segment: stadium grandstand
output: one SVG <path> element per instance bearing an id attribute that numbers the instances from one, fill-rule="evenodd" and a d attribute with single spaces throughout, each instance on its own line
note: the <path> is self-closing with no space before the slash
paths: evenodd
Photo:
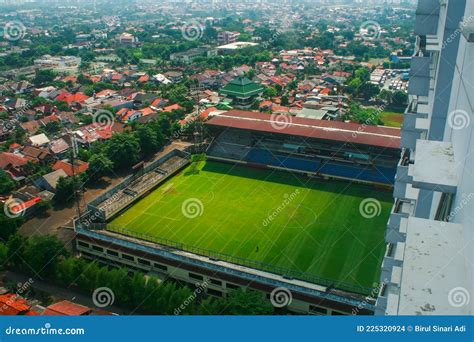
<path id="1" fill-rule="evenodd" d="M 400 154 L 400 130 L 396 128 L 333 121 L 310 119 L 246 111 L 232 110 L 212 117 L 206 124 L 214 138 L 207 151 L 208 158 L 238 162 L 253 166 L 261 166 L 284 169 L 316 176 L 343 179 L 386 186 L 393 186 L 397 164 Z"/>
<path id="2" fill-rule="evenodd" d="M 378 293 L 379 272 L 384 248 L 383 240 L 391 202 L 390 188 L 393 184 L 400 153 L 399 129 L 350 123 L 280 116 L 248 111 L 231 110 L 213 117 L 205 123 L 210 138 L 206 143 L 206 154 L 191 155 L 188 151 L 174 150 L 157 160 L 140 168 L 136 173 L 89 203 L 83 216 L 75 221 L 76 249 L 85 257 L 113 267 L 125 267 L 131 271 L 148 272 L 159 277 L 193 285 L 198 281 L 208 280 L 206 295 L 222 297 L 239 288 L 250 288 L 261 292 L 270 300 L 277 289 L 285 288 L 293 298 L 284 309 L 290 312 L 333 315 L 350 314 L 374 314 L 376 301 L 372 294 Z M 361 214 L 361 207 L 368 199 L 377 203 L 378 211 L 367 225 L 368 217 Z M 335 200 L 344 205 L 344 212 L 335 214 L 338 209 L 330 206 Z M 272 194 L 257 199 L 256 192 Z M 188 203 L 192 204 L 191 216 L 187 211 Z M 289 210 L 281 210 L 283 202 Z M 296 177 L 287 177 L 290 171 Z M 358 237 L 355 245 L 353 235 Z"/>

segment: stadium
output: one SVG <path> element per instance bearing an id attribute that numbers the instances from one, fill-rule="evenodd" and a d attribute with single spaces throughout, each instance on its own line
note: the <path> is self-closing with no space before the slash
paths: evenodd
<path id="1" fill-rule="evenodd" d="M 398 129 L 332 121 L 308 119 L 232 110 L 215 116 L 205 123 L 210 138 L 201 153 L 193 155 L 183 150 L 175 150 L 145 167 L 89 204 L 87 213 L 76 222 L 76 248 L 86 257 L 116 267 L 124 266 L 190 284 L 206 281 L 206 294 L 221 297 L 238 288 L 252 288 L 262 292 L 277 308 L 276 299 L 288 299 L 280 306 L 297 313 L 327 314 L 372 314 L 380 276 L 380 267 L 386 248 L 384 241 L 385 229 L 392 205 L 391 191 L 400 154 L 400 134 Z"/>

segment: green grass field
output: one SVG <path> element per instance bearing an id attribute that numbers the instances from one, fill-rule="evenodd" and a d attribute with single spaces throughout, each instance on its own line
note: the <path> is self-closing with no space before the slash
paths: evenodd
<path id="1" fill-rule="evenodd" d="M 320 277 L 334 282 L 335 286 L 343 288 L 343 283 L 358 286 L 370 287 L 378 281 L 380 266 L 385 247 L 384 233 L 391 206 L 391 192 L 347 182 L 315 180 L 289 173 L 249 168 L 222 163 L 208 161 L 195 163 L 169 180 L 109 223 L 108 229 L 114 230 L 118 227 L 124 227 L 135 233 L 146 234 L 154 238 L 174 240 L 187 246 L 198 247 L 225 254 L 288 269 L 307 277 Z M 380 203 L 380 214 L 372 218 L 364 218 L 359 211 L 360 203 L 367 198 L 376 198 Z"/>
<path id="2" fill-rule="evenodd" d="M 384 111 L 380 113 L 380 118 L 383 122 L 385 126 L 400 128 L 402 127 L 404 115 L 405 114 L 401 113 L 388 111 Z"/>

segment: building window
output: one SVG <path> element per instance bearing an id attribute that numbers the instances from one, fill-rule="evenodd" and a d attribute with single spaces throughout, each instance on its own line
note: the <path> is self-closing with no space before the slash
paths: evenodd
<path id="1" fill-rule="evenodd" d="M 99 252 L 103 252 L 103 248 L 98 246 L 92 245 L 92 249 Z"/>
<path id="2" fill-rule="evenodd" d="M 327 309 L 311 305 L 309 307 L 309 312 L 313 314 L 322 315 L 327 315 Z"/>
<path id="3" fill-rule="evenodd" d="M 159 269 L 165 271 L 169 270 L 168 269 L 168 267 L 167 266 L 156 263 L 154 263 L 154 268 Z"/>
<path id="4" fill-rule="evenodd" d="M 222 281 L 210 278 L 209 277 L 209 282 L 214 285 L 218 286 L 222 286 Z"/>
<path id="5" fill-rule="evenodd" d="M 118 257 L 119 256 L 118 252 L 111 250 L 107 250 L 107 254 L 110 255 Z"/>
<path id="6" fill-rule="evenodd" d="M 135 258 L 132 256 L 127 254 L 123 254 L 122 252 L 122 258 L 126 260 L 133 261 L 135 261 Z"/>
<path id="7" fill-rule="evenodd" d="M 234 290 L 236 290 L 240 288 L 239 286 L 229 283 L 226 283 L 226 288 Z"/>
<path id="8" fill-rule="evenodd" d="M 453 195 L 448 193 L 442 193 L 441 196 L 436 213 L 435 218 L 435 220 L 440 221 L 448 222 L 452 217 L 451 209 L 453 200 Z"/>
<path id="9" fill-rule="evenodd" d="M 208 294 L 214 296 L 218 297 L 222 297 L 222 292 L 220 291 L 215 290 L 208 288 L 207 291 Z"/>
<path id="10" fill-rule="evenodd" d="M 78 246 L 79 246 L 87 248 L 89 248 L 89 244 L 82 241 L 79 241 L 77 242 Z"/>
<path id="11" fill-rule="evenodd" d="M 393 257 L 393 254 L 395 250 L 394 245 L 393 243 L 389 243 L 387 247 L 387 257 Z"/>
<path id="12" fill-rule="evenodd" d="M 197 274 L 191 273 L 189 273 L 189 277 L 193 279 L 203 281 L 203 276 Z"/>
<path id="13" fill-rule="evenodd" d="M 141 263 L 139 264 L 150 266 L 151 264 L 149 261 L 144 259 L 138 258 L 138 263 Z"/>

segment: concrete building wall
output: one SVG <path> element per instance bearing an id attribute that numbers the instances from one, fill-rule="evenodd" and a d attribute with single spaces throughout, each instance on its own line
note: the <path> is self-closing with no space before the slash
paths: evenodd
<path id="1" fill-rule="evenodd" d="M 163 280 L 170 278 L 190 285 L 192 287 L 200 288 L 200 292 L 216 297 L 226 297 L 230 292 L 241 288 L 245 289 L 252 286 L 246 286 L 222 279 L 219 275 L 210 276 L 198 271 L 191 271 L 182 267 L 178 267 L 162 262 L 157 262 L 142 256 L 141 257 L 115 249 L 112 246 L 104 247 L 100 245 L 78 239 L 76 242 L 76 248 L 83 256 L 89 259 L 98 261 L 109 266 L 113 265 L 128 268 L 132 271 L 138 271 L 154 275 Z M 354 308 L 349 312 L 345 312 L 330 307 L 321 302 L 317 304 L 312 303 L 296 298 L 291 297 L 287 309 L 296 313 L 322 315 L 336 315 L 359 314 L 358 309 Z M 270 292 L 264 291 L 260 291 L 266 298 L 270 300 Z"/>
<path id="2" fill-rule="evenodd" d="M 395 206 L 389 221 L 387 236 L 388 245 L 382 268 L 382 286 L 376 305 L 376 315 L 465 315 L 474 313 L 474 250 L 473 246 L 474 216 L 474 117 L 473 113 L 474 97 L 474 0 L 419 0 L 415 32 L 418 36 L 415 51 L 416 58 L 429 60 L 429 87 L 427 95 L 423 76 L 413 71 L 420 66 L 412 62 L 411 78 L 416 81 L 410 92 L 410 106 L 407 110 L 402 136 L 416 135 L 416 139 L 403 144 L 402 156 L 409 156 L 398 166 L 394 195 L 397 204 L 401 198 L 408 204 L 403 208 Z M 415 127 L 407 125 L 407 120 L 416 117 Z M 434 28 L 430 32 L 427 27 Z"/>

